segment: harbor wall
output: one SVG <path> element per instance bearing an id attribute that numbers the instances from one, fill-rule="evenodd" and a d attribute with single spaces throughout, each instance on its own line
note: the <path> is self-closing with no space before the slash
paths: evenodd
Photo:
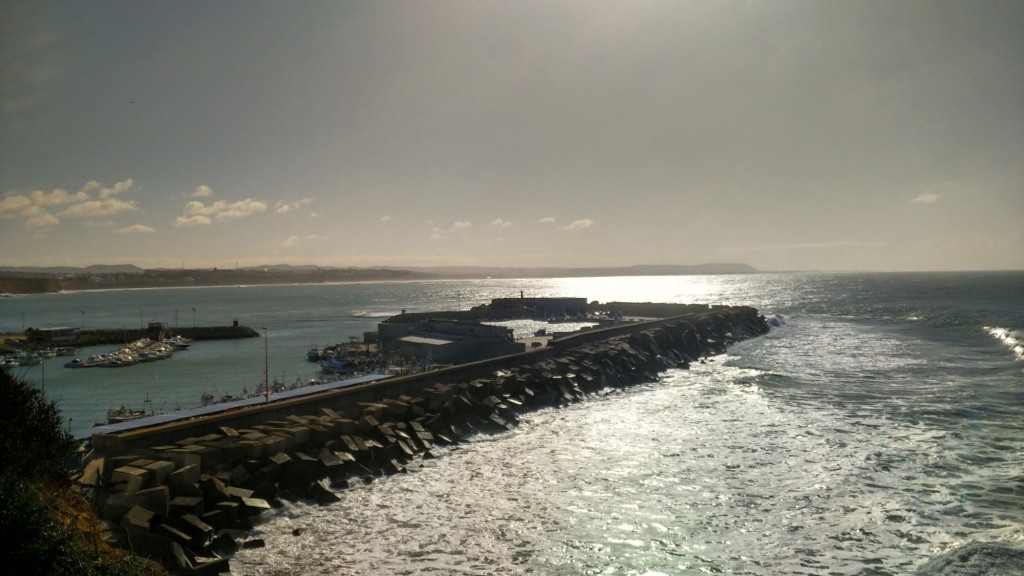
<path id="1" fill-rule="evenodd" d="M 90 488 L 94 504 L 109 528 L 106 537 L 116 545 L 130 543 L 135 553 L 153 558 L 180 573 L 228 572 L 225 555 L 250 544 L 247 531 L 263 512 L 289 501 L 308 500 L 324 503 L 338 500 L 337 489 L 346 487 L 350 481 L 403 472 L 418 459 L 436 457 L 438 447 L 458 444 L 477 434 L 512 430 L 524 411 L 571 404 L 614 389 L 656 380 L 659 374 L 725 351 L 729 344 L 768 332 L 768 321 L 751 307 L 719 307 L 652 321 L 628 323 L 554 339 L 548 347 L 456 367 L 355 386 L 161 426 L 113 434 L 95 434 L 92 439 L 93 452 L 80 481 Z"/>
<path id="2" fill-rule="evenodd" d="M 64 346 L 71 344 L 77 347 L 104 345 L 120 345 L 146 338 L 156 340 L 171 334 L 178 335 L 191 340 L 209 340 L 236 339 L 260 337 L 259 333 L 251 328 L 234 323 L 226 326 L 172 327 L 165 326 L 134 329 L 129 328 L 76 330 L 74 342 L 46 340 L 40 331 L 26 330 L 26 337 L 33 348 Z"/>

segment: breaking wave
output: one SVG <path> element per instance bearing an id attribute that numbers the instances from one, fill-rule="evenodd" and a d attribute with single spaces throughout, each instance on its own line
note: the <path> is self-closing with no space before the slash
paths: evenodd
<path id="1" fill-rule="evenodd" d="M 986 331 L 1013 351 L 1016 360 L 1020 361 L 1024 361 L 1024 343 L 1021 342 L 1024 338 L 1024 331 L 1018 330 L 1011 330 L 1006 328 L 996 327 L 985 327 Z"/>
<path id="2" fill-rule="evenodd" d="M 400 314 L 399 311 L 364 310 L 363 310 L 351 311 L 350 316 L 354 318 L 388 318 Z"/>

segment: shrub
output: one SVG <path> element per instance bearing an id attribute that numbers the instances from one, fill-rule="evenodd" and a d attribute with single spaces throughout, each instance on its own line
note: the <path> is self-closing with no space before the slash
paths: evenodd
<path id="1" fill-rule="evenodd" d="M 0 565 L 17 567 L 17 574 L 65 576 L 156 576 L 167 572 L 148 561 L 112 550 L 97 538 L 95 513 L 83 499 L 70 479 L 68 463 L 75 445 L 73 439 L 63 428 L 60 413 L 53 402 L 47 402 L 44 394 L 14 376 L 6 369 L 0 370 L 0 461 Z"/>
<path id="2" fill-rule="evenodd" d="M 48 402 L 43 392 L 15 377 L 7 368 L 0 370 L 0 460 L 3 464 L 5 474 L 18 478 L 43 479 L 58 482 L 68 482 L 68 463 L 75 446 L 73 438 L 63 428 L 63 420 L 54 402 Z"/>

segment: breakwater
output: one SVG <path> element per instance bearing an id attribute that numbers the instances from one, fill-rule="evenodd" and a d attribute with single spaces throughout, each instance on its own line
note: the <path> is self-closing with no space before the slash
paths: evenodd
<path id="1" fill-rule="evenodd" d="M 100 329 L 80 330 L 75 333 L 74 345 L 80 347 L 104 345 L 118 345 L 136 341 L 146 338 L 161 340 L 164 334 L 172 334 L 195 341 L 206 340 L 237 339 L 261 337 L 258 331 L 245 326 L 241 326 L 236 322 L 231 325 L 170 328 L 166 327 L 153 327 L 142 329 Z M 66 341 L 52 341 L 37 337 L 33 338 L 31 330 L 25 333 L 30 339 L 33 347 L 46 347 L 60 345 L 68 345 Z"/>
<path id="2" fill-rule="evenodd" d="M 656 379 L 659 373 L 724 351 L 730 343 L 766 333 L 768 321 L 750 307 L 720 307 L 677 317 L 594 330 L 558 339 L 547 348 L 428 373 L 380 382 L 209 417 L 191 422 L 92 438 L 97 457 L 88 462 L 82 482 L 92 487 L 92 500 L 109 528 L 107 536 L 182 572 L 219 573 L 229 569 L 224 554 L 260 543 L 245 538 L 258 514 L 287 500 L 311 499 L 324 504 L 338 499 L 336 491 L 352 481 L 401 472 L 418 459 L 437 456 L 437 448 L 458 443 L 475 434 L 506 431 L 514 427 L 523 411 L 578 402 L 591 395 Z"/>

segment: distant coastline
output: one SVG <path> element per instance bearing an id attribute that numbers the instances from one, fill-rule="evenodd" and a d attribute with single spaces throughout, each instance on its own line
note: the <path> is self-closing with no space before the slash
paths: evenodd
<path id="1" fill-rule="evenodd" d="M 274 265 L 229 269 L 144 269 L 131 265 L 107 265 L 83 267 L 0 267 L 0 294 L 30 294 L 127 289 L 307 284 L 495 278 L 530 278 L 738 274 L 751 274 L 759 271 L 746 264 L 722 263 L 696 265 L 642 265 L 622 267 L 547 268 L 495 267 L 473 267 L 343 268 L 307 266 Z"/>

